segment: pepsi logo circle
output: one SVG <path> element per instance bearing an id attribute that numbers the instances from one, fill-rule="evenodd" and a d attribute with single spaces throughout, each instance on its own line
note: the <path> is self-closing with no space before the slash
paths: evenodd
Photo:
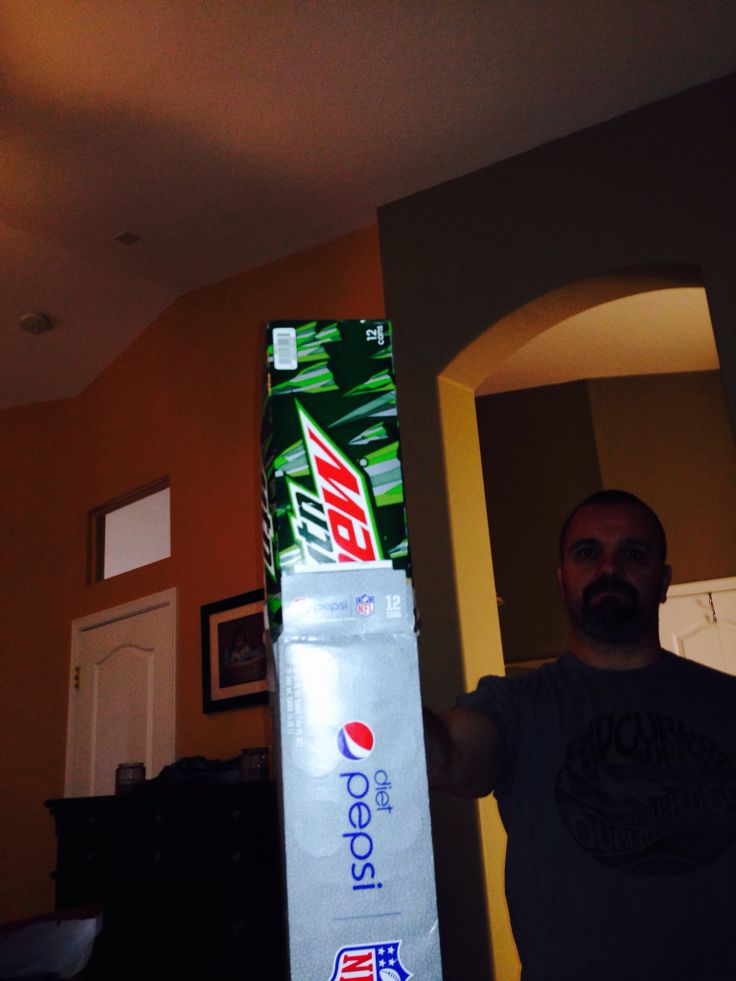
<path id="1" fill-rule="evenodd" d="M 337 743 L 339 751 L 346 759 L 354 761 L 366 759 L 371 753 L 374 747 L 374 736 L 370 726 L 360 721 L 350 721 L 341 727 L 337 736 Z"/>

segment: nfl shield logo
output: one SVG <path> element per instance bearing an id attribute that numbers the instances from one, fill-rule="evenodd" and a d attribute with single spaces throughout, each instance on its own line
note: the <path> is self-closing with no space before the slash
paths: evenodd
<path id="1" fill-rule="evenodd" d="M 375 611 L 375 605 L 374 596 L 367 594 L 363 594 L 355 597 L 356 607 L 356 611 L 358 615 L 366 617 L 372 615 Z"/>
<path id="2" fill-rule="evenodd" d="M 341 948 L 336 955 L 333 971 L 329 981 L 408 981 L 413 975 L 404 968 L 400 961 L 399 954 L 400 940 L 372 944 L 346 947 Z"/>

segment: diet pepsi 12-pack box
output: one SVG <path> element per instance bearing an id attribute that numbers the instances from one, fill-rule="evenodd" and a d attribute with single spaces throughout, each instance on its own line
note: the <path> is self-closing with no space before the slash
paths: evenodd
<path id="1" fill-rule="evenodd" d="M 290 966 L 292 981 L 403 981 L 411 977 L 441 979 L 441 970 L 412 591 L 404 571 L 355 563 L 351 568 L 285 574 L 282 584 L 283 630 L 276 644 L 280 766 Z"/>
<path id="2" fill-rule="evenodd" d="M 268 325 L 266 382 L 262 434 L 265 574 L 270 645 L 275 770 L 281 805 L 291 981 L 406 981 L 410 978 L 441 980 L 441 968 L 417 652 L 391 350 L 391 327 L 387 321 L 279 321 Z"/>

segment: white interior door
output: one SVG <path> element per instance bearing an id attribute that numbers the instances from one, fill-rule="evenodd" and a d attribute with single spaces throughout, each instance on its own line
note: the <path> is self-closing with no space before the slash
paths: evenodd
<path id="1" fill-rule="evenodd" d="M 147 777 L 156 776 L 164 766 L 175 760 L 176 589 L 172 589 L 77 620 L 72 623 L 72 648 L 65 793 L 67 797 L 114 794 L 116 768 L 120 762 L 145 762 Z"/>
<path id="2" fill-rule="evenodd" d="M 732 674 L 736 674 L 736 577 L 674 585 L 669 589 L 666 603 L 660 607 L 660 642 L 664 648 L 684 657 Z"/>

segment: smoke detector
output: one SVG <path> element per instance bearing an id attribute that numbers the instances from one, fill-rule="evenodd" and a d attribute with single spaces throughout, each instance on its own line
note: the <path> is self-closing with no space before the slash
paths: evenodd
<path id="1" fill-rule="evenodd" d="M 40 334 L 53 330 L 54 324 L 49 315 L 43 312 L 31 312 L 23 315 L 19 318 L 18 325 L 24 331 L 31 334 Z"/>

